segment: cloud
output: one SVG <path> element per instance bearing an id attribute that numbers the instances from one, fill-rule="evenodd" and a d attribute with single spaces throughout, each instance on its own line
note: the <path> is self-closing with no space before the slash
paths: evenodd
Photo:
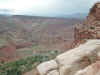
<path id="1" fill-rule="evenodd" d="M 14 10 L 13 14 L 23 14 L 38 15 L 42 15 L 40 16 L 44 15 L 42 16 L 49 15 L 47 16 L 52 15 L 67 14 L 69 14 L 79 12 L 81 13 L 88 12 L 89 8 L 98 0 L 0 0 L 0 8 L 8 9 L 12 9 Z"/>

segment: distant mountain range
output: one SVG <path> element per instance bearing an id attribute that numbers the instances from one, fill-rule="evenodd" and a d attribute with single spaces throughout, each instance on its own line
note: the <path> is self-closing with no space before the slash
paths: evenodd
<path id="1" fill-rule="evenodd" d="M 74 14 L 69 14 L 63 15 L 65 14 L 59 15 L 57 15 L 57 17 L 64 18 L 74 18 L 79 19 L 83 19 L 89 14 L 87 13 L 72 13 Z"/>
<path id="2" fill-rule="evenodd" d="M 5 9 L 0 9 L 0 15 L 4 15 L 8 16 L 13 14 L 14 11 L 13 10 Z"/>
<path id="3" fill-rule="evenodd" d="M 87 13 L 73 13 L 73 14 L 67 14 L 65 15 L 65 14 L 59 14 L 54 16 L 54 18 L 56 17 L 56 18 L 78 18 L 78 19 L 84 19 L 88 14 Z M 0 9 L 0 15 L 6 15 L 6 16 L 9 16 L 9 15 L 14 15 L 14 10 L 8 10 L 8 9 Z M 30 14 L 25 16 L 35 16 L 35 15 L 30 15 Z M 48 17 L 48 16 L 42 16 L 42 17 Z M 40 17 L 40 16 L 37 16 Z M 18 15 L 19 15 L 19 14 Z M 50 17 L 50 16 L 49 16 Z M 53 17 L 53 16 L 52 16 Z"/>
<path id="4" fill-rule="evenodd" d="M 70 18 L 80 18 L 78 19 L 82 18 L 81 19 L 85 18 L 88 14 L 89 13 L 73 13 L 75 14 L 67 15 L 68 18 L 72 17 Z"/>

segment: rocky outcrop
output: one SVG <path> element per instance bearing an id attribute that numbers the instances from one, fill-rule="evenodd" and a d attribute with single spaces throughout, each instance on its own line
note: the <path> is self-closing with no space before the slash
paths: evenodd
<path id="1" fill-rule="evenodd" d="M 94 69 L 95 69 L 96 67 L 95 65 L 99 65 L 98 62 L 95 62 L 99 60 L 100 56 L 100 40 L 90 40 L 88 41 L 84 44 L 82 44 L 78 47 L 70 50 L 58 56 L 53 60 L 49 61 L 43 63 L 38 66 L 37 67 L 38 72 L 39 70 L 40 75 L 91 75 L 92 71 L 90 74 L 86 73 L 88 74 L 84 74 L 84 69 L 87 73 L 87 71 L 88 66 L 95 66 L 95 67 L 93 70 L 96 71 Z M 88 70 L 91 70 L 90 67 Z M 100 66 L 97 66 L 98 69 L 99 67 Z M 99 71 L 97 69 L 97 71 L 98 73 Z M 81 72 L 82 74 L 79 73 Z M 97 74 L 92 74 L 95 75 Z"/>
<path id="2" fill-rule="evenodd" d="M 90 39 L 100 39 L 100 2 L 97 2 L 90 10 L 89 14 L 88 15 L 84 21 L 80 24 L 75 25 L 74 31 L 75 31 L 74 39 L 75 37 L 75 39 L 72 45 L 72 49 L 73 48 L 84 42 L 85 40 Z"/>
<path id="3" fill-rule="evenodd" d="M 56 70 L 58 67 L 58 65 L 55 60 L 50 60 L 52 61 L 45 62 L 41 64 L 41 65 L 37 67 L 39 72 L 40 72 L 41 75 L 45 75 L 46 73 L 48 75 L 49 72 L 51 73 L 53 72 L 50 72 L 51 71 L 56 72 L 58 74 L 57 70 Z"/>

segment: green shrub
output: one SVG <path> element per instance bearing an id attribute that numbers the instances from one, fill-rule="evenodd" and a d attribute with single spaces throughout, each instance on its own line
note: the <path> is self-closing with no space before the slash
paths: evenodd
<path id="1" fill-rule="evenodd" d="M 94 29 L 96 28 L 91 26 L 90 29 Z"/>
<path id="2" fill-rule="evenodd" d="M 18 60 L 13 62 L 5 63 L 7 64 L 0 65 L 0 75 L 22 75 L 22 74 L 31 70 L 37 66 L 39 64 L 44 61 L 47 61 L 51 59 L 51 58 L 55 58 L 55 57 L 57 54 L 57 52 L 48 52 L 48 54 L 40 54 L 42 53 L 39 54 L 27 57 L 26 57 L 23 59 Z"/>

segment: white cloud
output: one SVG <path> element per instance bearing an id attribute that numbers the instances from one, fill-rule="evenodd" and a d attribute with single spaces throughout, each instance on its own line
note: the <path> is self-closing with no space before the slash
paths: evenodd
<path id="1" fill-rule="evenodd" d="M 15 14 L 28 14 L 43 15 L 51 15 L 55 14 L 53 15 L 58 14 L 67 14 L 77 12 L 87 12 L 93 3 L 97 1 L 98 0 L 3 0 L 5 1 L 1 0 L 0 3 L 0 9 L 11 9 L 15 10 L 12 12 Z"/>

